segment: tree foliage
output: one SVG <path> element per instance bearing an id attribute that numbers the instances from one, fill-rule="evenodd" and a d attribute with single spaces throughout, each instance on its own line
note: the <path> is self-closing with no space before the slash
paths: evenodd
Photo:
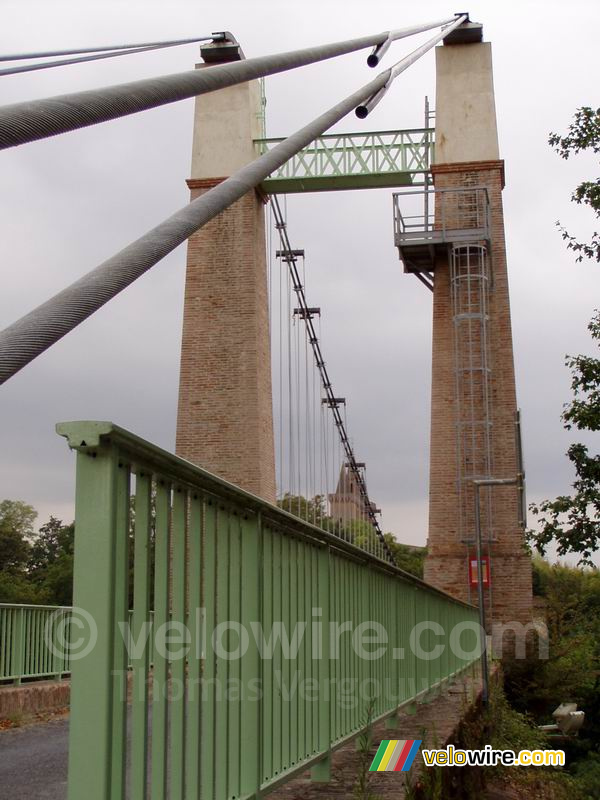
<path id="1" fill-rule="evenodd" d="M 423 578 L 424 562 L 427 552 L 426 547 L 414 547 L 397 542 L 392 533 L 386 533 L 384 537 L 394 557 L 396 565 L 405 571 L 410 573 L 421 579 Z"/>
<path id="2" fill-rule="evenodd" d="M 600 153 L 600 109 L 593 110 L 589 107 L 582 107 L 577 110 L 565 136 L 554 133 L 550 134 L 549 143 L 562 158 L 566 159 L 583 151 L 590 151 L 596 154 Z M 577 260 L 582 261 L 584 257 L 595 260 L 600 262 L 600 233 L 595 231 L 590 242 L 580 242 L 573 236 L 558 222 L 557 223 L 568 248 L 577 253 Z M 594 180 L 584 181 L 577 186 L 572 195 L 573 202 L 587 206 L 592 209 L 596 216 L 600 216 L 600 177 Z"/>
<path id="3" fill-rule="evenodd" d="M 0 602 L 13 603 L 44 603 L 52 605 L 71 605 L 72 599 L 74 525 L 65 525 L 53 516 L 35 535 L 33 526 L 38 513 L 29 505 L 21 501 L 5 500 L 0 503 Z"/>
<path id="4" fill-rule="evenodd" d="M 29 576 L 33 583 L 43 592 L 52 598 L 52 604 L 63 605 L 70 605 L 72 600 L 74 542 L 74 524 L 64 525 L 61 520 L 51 516 L 49 522 L 40 528 L 39 534 L 32 542 L 29 561 Z"/>
<path id="5" fill-rule="evenodd" d="M 548 659 L 539 659 L 537 651 L 529 653 L 528 658 L 504 662 L 505 686 L 509 700 L 518 711 L 530 714 L 537 724 L 553 723 L 552 712 L 561 702 L 575 702 L 585 713 L 585 724 L 576 738 L 561 739 L 558 746 L 565 749 L 567 769 L 574 778 L 577 798 L 600 798 L 600 675 L 597 667 L 600 662 L 600 573 L 595 570 L 585 570 L 557 564 L 551 565 L 539 557 L 533 559 L 534 591 L 539 599 L 537 606 L 548 627 Z"/>
<path id="6" fill-rule="evenodd" d="M 574 443 L 568 448 L 567 455 L 574 467 L 576 475 L 573 485 L 573 493 L 531 505 L 531 510 L 538 518 L 539 529 L 529 531 L 529 540 L 540 553 L 544 554 L 552 541 L 556 542 L 558 555 L 576 553 L 580 555 L 580 563 L 593 566 L 592 555 L 600 545 L 600 455 L 591 455 L 584 444 Z M 566 364 L 571 368 L 573 399 L 564 409 L 562 416 L 566 430 L 576 429 L 597 432 L 600 428 L 600 359 L 589 356 L 567 356 Z M 588 327 L 595 342 L 600 346 L 600 313 L 596 312 Z"/>
<path id="7" fill-rule="evenodd" d="M 590 454 L 586 445 L 574 442 L 568 449 L 567 455 L 574 467 L 576 475 L 572 493 L 531 505 L 531 510 L 538 518 L 539 529 L 528 532 L 529 540 L 540 553 L 544 554 L 551 543 L 556 542 L 558 555 L 577 553 L 580 557 L 579 563 L 593 566 L 592 556 L 600 544 L 600 456 Z M 596 432 L 600 431 L 600 359 L 592 355 L 567 356 L 566 363 L 571 370 L 573 399 L 564 409 L 562 417 L 565 428 Z M 549 142 L 563 159 L 587 150 L 600 154 L 600 109 L 594 110 L 588 107 L 578 109 L 566 135 L 550 134 Z M 574 190 L 572 201 L 591 207 L 596 216 L 600 217 L 600 179 L 583 182 Z M 600 239 L 597 231 L 590 242 L 579 242 L 562 228 L 568 248 L 576 252 L 578 262 L 586 257 L 600 262 Z M 594 342 L 600 346 L 600 313 L 596 311 L 588 327 Z"/>
<path id="8" fill-rule="evenodd" d="M 380 552 L 380 540 L 373 526 L 368 520 L 359 518 L 343 520 L 335 519 L 327 514 L 326 499 L 324 495 L 318 495 L 312 498 L 287 493 L 276 502 L 279 507 L 348 541 L 368 552 L 375 553 Z M 399 543 L 392 533 L 384 533 L 384 539 L 391 552 L 397 566 L 419 578 L 423 578 L 423 565 L 426 552 L 425 548 L 413 547 Z"/>
<path id="9" fill-rule="evenodd" d="M 9 572 L 16 574 L 26 566 L 28 560 L 30 547 L 30 539 L 33 534 L 33 523 L 38 515 L 33 508 L 21 501 L 3 500 L 0 504 L 0 571 Z"/>

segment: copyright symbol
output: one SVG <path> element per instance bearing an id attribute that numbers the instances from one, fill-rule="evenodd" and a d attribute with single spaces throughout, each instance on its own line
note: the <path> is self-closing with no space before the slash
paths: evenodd
<path id="1" fill-rule="evenodd" d="M 86 657 L 96 645 L 98 632 L 95 621 L 90 613 L 79 607 L 74 607 L 68 611 L 58 610 L 51 615 L 46 622 L 44 629 L 44 637 L 46 645 L 52 654 L 67 661 L 73 661 Z"/>

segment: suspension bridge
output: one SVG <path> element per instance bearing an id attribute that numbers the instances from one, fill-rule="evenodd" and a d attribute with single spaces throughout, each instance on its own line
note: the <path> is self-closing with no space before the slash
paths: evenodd
<path id="1" fill-rule="evenodd" d="M 432 23 L 270 56 L 247 58 L 231 32 L 169 42 L 9 56 L 2 61 L 30 61 L 0 70 L 5 75 L 199 41 L 203 63 L 191 71 L 0 108 L 0 149 L 12 148 L 195 96 L 196 100 L 189 204 L 0 333 L 0 382 L 5 382 L 125 289 L 184 241 L 188 241 L 176 447 L 173 455 L 108 421 L 61 422 L 56 426 L 77 458 L 74 608 L 70 609 L 0 608 L 0 679 L 72 675 L 68 798 L 207 798 L 235 800 L 267 796 L 307 770 L 317 783 L 331 780 L 332 755 L 372 723 L 395 721 L 398 710 L 425 699 L 481 661 L 486 693 L 486 636 L 496 624 L 525 627 L 531 619 L 531 573 L 523 543 L 524 481 L 513 363 L 501 193 L 505 176 L 497 139 L 490 45 L 466 13 Z M 390 188 L 390 228 L 404 271 L 433 294 L 430 521 L 424 582 L 394 564 L 393 541 L 384 534 L 345 412 L 352 399 L 338 395 L 320 331 L 321 310 L 308 285 L 305 255 L 281 197 L 291 193 Z M 287 138 L 266 137 L 264 77 L 368 48 L 368 67 L 377 68 L 395 41 L 432 29 L 433 37 Z M 399 75 L 435 48 L 437 78 L 435 114 L 427 105 L 424 128 L 361 133 L 327 133 L 350 113 L 367 118 Z M 68 655 L 55 643 L 67 639 Z"/>

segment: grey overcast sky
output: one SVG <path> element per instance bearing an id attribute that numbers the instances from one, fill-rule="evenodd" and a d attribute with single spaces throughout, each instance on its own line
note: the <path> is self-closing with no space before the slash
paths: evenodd
<path id="1" fill-rule="evenodd" d="M 559 416 L 571 384 L 563 355 L 593 350 L 585 325 L 599 303 L 600 273 L 598 266 L 574 263 L 553 223 L 558 219 L 580 237 L 591 235 L 593 215 L 569 202 L 570 192 L 581 179 L 596 177 L 597 164 L 586 155 L 564 162 L 547 147 L 548 132 L 565 130 L 576 107 L 598 104 L 598 4 L 589 0 L 564 2 L 497 1 L 468 4 L 471 18 L 483 23 L 485 39 L 492 42 L 501 153 L 506 162 L 505 213 L 519 403 L 523 413 L 529 500 L 567 492 L 572 476 L 564 453 L 573 436 L 563 431 Z M 422 545 L 426 539 L 431 333 L 431 296 L 417 280 L 403 274 L 393 245 L 390 190 L 295 196 L 288 201 L 291 242 L 307 251 L 309 302 L 323 308 L 323 344 L 336 391 L 348 398 L 349 422 L 358 457 L 368 463 L 370 491 L 383 510 L 383 524 L 403 541 Z M 193 100 L 0 153 L 0 246 L 2 269 L 0 327 L 4 327 L 106 258 L 187 202 L 193 109 Z M 74 457 L 53 430 L 57 420 L 110 419 L 172 451 L 174 442 L 185 253 L 183 245 L 106 307 L 2 387 L 0 395 L 0 498 L 22 499 L 38 508 L 40 525 L 52 514 L 69 521 L 73 516 Z M 0 9 L 0 50 L 5 53 L 185 37 L 226 29 L 234 31 L 248 57 L 322 43 L 445 17 L 461 9 L 440 1 L 406 4 L 384 0 L 301 0 L 142 1 L 81 0 L 42 2 L 4 0 Z M 289 134 L 373 76 L 360 53 L 267 79 L 267 122 L 269 136 Z M 199 58 L 196 44 L 185 47 L 0 79 L 1 104 L 190 69 Z M 422 126 L 424 95 L 434 96 L 434 57 L 432 52 L 398 79 L 376 111 L 365 121 L 347 117 L 335 130 L 381 130 Z M 386 66 L 416 46 L 415 39 L 397 43 L 385 59 Z"/>

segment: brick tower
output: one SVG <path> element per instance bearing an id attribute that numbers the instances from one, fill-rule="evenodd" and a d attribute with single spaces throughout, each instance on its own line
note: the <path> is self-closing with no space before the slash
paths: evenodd
<path id="1" fill-rule="evenodd" d="M 517 410 L 502 202 L 504 163 L 499 157 L 490 44 L 482 42 L 481 26 L 469 22 L 450 35 L 436 51 L 437 84 L 435 161 L 433 165 L 435 219 L 430 229 L 426 213 L 423 242 L 401 252 L 406 270 L 433 273 L 433 336 L 429 530 L 425 580 L 460 598 L 477 604 L 476 573 L 470 570 L 475 552 L 474 479 L 514 479 L 518 473 Z M 484 592 L 488 622 L 525 622 L 531 619 L 531 561 L 523 549 L 524 535 L 519 520 L 518 490 L 512 486 L 481 490 L 483 552 L 488 572 Z"/>
<path id="2" fill-rule="evenodd" d="M 253 190 L 219 215 L 190 238 L 188 243 L 176 447 L 178 455 L 271 502 L 276 502 L 265 234 L 263 201 Z M 191 177 L 188 181 L 192 199 L 207 191 L 256 157 L 253 140 L 261 137 L 262 104 L 259 82 L 253 81 L 200 96 L 196 98 Z M 238 44 L 203 46 L 201 53 L 207 63 L 197 67 L 211 69 L 209 64 L 244 58 Z"/>

